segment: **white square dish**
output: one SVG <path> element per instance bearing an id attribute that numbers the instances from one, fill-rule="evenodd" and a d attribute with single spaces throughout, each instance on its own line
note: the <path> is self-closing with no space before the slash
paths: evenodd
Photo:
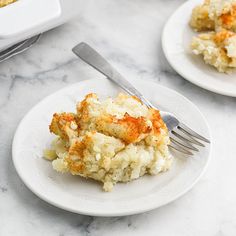
<path id="1" fill-rule="evenodd" d="M 81 12 L 87 5 L 90 1 L 74 0 L 18 0 L 18 1 L 0 9 L 0 50 L 3 50 L 25 39 L 46 31 L 62 24 Z"/>
<path id="2" fill-rule="evenodd" d="M 37 27 L 41 28 L 42 26 L 55 19 L 60 17 L 61 13 L 61 5 L 59 0 L 18 0 L 18 1 L 0 9 L 1 14 L 0 15 L 0 37 L 1 39 L 5 38 L 14 37 L 20 34 L 22 34 L 33 29 Z"/>

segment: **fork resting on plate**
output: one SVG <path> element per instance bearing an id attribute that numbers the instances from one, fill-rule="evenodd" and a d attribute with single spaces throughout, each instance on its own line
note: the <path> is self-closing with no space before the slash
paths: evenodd
<path id="1" fill-rule="evenodd" d="M 74 53 L 84 61 L 103 74 L 109 79 L 115 83 L 124 90 L 131 95 L 138 97 L 142 102 L 144 104 L 148 107 L 158 109 L 148 101 L 143 95 L 114 68 L 97 52 L 86 43 L 82 42 L 74 47 L 72 50 Z M 171 142 L 169 146 L 174 149 L 184 154 L 193 155 L 193 151 L 200 151 L 194 145 L 205 147 L 204 146 L 203 142 L 210 143 L 210 140 L 204 137 L 193 130 L 184 124 L 180 121 L 178 119 L 175 115 L 169 112 L 164 111 L 160 111 L 162 118 L 166 124 L 168 129 L 170 133 L 170 138 Z"/>

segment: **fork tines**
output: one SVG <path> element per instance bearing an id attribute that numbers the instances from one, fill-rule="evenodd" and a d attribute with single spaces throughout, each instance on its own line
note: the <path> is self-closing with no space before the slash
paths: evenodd
<path id="1" fill-rule="evenodd" d="M 193 155 L 192 151 L 194 151 L 198 152 L 200 150 L 199 149 L 192 145 L 202 146 L 200 147 L 205 147 L 205 146 L 201 141 L 208 143 L 210 143 L 210 141 L 204 137 L 200 135 L 182 123 L 180 123 L 176 128 L 171 131 L 170 138 L 171 142 L 170 147 L 174 149 L 187 155 Z"/>

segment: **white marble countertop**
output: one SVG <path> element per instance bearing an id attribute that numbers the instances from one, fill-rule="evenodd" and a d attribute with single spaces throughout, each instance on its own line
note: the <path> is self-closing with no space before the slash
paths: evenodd
<path id="1" fill-rule="evenodd" d="M 39 43 L 28 51 L 0 64 L 0 226 L 0 236 L 7 236 L 12 235 L 17 236 L 40 235 L 61 236 L 94 235 L 98 236 L 123 235 L 197 236 L 231 236 L 236 235 L 236 152 L 235 146 L 236 128 L 236 99 L 215 94 L 202 89 L 186 81 L 175 72 L 168 64 L 163 55 L 160 41 L 162 28 L 168 17 L 184 0 L 119 0 L 102 0 L 98 1 L 92 0 L 92 4 L 80 16 L 63 26 L 44 34 Z M 101 76 L 95 71 L 76 58 L 71 52 L 71 48 L 80 41 L 86 41 L 98 50 L 112 62 L 119 70 L 123 74 L 131 80 L 138 78 L 145 80 L 151 80 L 176 90 L 188 98 L 199 107 L 208 120 L 213 136 L 213 145 L 212 160 L 206 173 L 196 186 L 188 193 L 176 201 L 166 206 L 140 215 L 112 218 L 103 218 L 78 215 L 61 210 L 46 203 L 34 195 L 22 182 L 16 173 L 11 160 L 11 143 L 16 128 L 20 120 L 30 108 L 47 95 L 67 85 L 83 80 Z"/>

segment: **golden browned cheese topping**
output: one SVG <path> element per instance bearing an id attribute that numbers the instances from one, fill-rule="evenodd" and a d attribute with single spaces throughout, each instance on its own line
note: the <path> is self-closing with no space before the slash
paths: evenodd
<path id="1" fill-rule="evenodd" d="M 89 135 L 85 135 L 82 140 L 78 141 L 77 139 L 70 147 L 69 150 L 69 154 L 66 159 L 70 169 L 73 172 L 82 172 L 84 168 L 84 162 L 83 164 L 84 155 L 86 155 L 86 152 L 89 152 L 91 144 L 92 144 L 92 139 Z M 95 132 L 91 132 L 91 134 L 95 134 L 97 132 L 93 131 Z M 72 158 L 76 157 L 76 159 L 74 159 Z"/>
<path id="2" fill-rule="evenodd" d="M 86 148 L 87 150 L 87 148 L 91 142 L 92 141 L 91 137 L 90 137 L 87 135 L 80 141 L 77 140 L 70 146 L 69 153 L 71 156 L 75 155 L 81 157 L 81 158 L 83 157 L 83 153 Z"/>
<path id="3" fill-rule="evenodd" d="M 89 101 L 90 98 L 97 99 L 96 94 L 88 94 L 85 98 L 77 107 L 77 114 L 69 113 L 54 114 L 52 121 L 49 127 L 51 132 L 55 134 L 60 136 L 63 140 L 67 141 L 74 136 L 78 136 L 80 131 L 97 131 L 107 135 L 115 137 L 121 140 L 126 144 L 138 142 L 150 134 L 159 135 L 161 129 L 167 131 L 167 127 L 163 121 L 158 110 L 150 108 L 148 109 L 149 117 L 142 117 L 144 116 L 134 117 L 127 113 L 125 113 L 123 117 L 119 118 L 115 115 L 107 114 L 101 114 L 96 117 L 91 116 L 90 112 L 91 108 L 91 101 Z M 139 98 L 133 97 L 132 98 L 140 102 Z"/>
<path id="4" fill-rule="evenodd" d="M 87 94 L 82 102 L 77 105 L 77 113 L 78 115 L 82 120 L 87 121 L 89 118 L 89 114 L 88 107 L 89 105 L 87 101 L 88 99 L 93 98 L 97 99 L 97 95 L 93 93 L 89 93 L 91 94 Z"/>
<path id="5" fill-rule="evenodd" d="M 235 35 L 236 34 L 230 31 L 224 30 L 221 31 L 215 34 L 214 39 L 215 43 L 218 44 L 222 43 L 223 42 L 227 39 Z"/>
<path id="6" fill-rule="evenodd" d="M 230 11 L 231 12 L 225 13 L 227 14 L 222 14 L 220 17 L 221 20 L 223 25 L 228 29 L 232 26 L 235 20 L 236 16 L 236 5 L 233 5 Z"/>
<path id="7" fill-rule="evenodd" d="M 72 156 L 68 156 L 66 159 L 67 163 L 69 168 L 72 173 L 74 172 L 75 173 L 82 173 L 84 169 L 84 165 L 83 162 L 79 161 L 75 161 L 70 157 Z"/>
<path id="8" fill-rule="evenodd" d="M 149 135 L 160 135 L 160 129 L 167 132 L 167 128 L 160 115 L 159 111 L 155 109 L 150 108 L 146 108 L 148 113 L 147 117 L 141 116 L 133 116 L 126 112 L 122 117 L 118 117 L 115 115 L 100 111 L 101 107 L 96 107 L 97 98 L 96 94 L 88 94 L 82 102 L 77 105 L 77 113 L 68 113 L 54 114 L 52 121 L 49 127 L 51 132 L 55 134 L 60 136 L 63 140 L 68 141 L 73 137 L 77 137 L 83 133 L 88 131 L 91 132 L 99 132 L 104 134 L 110 136 L 117 138 L 127 144 L 136 143 L 140 141 Z M 70 153 L 71 154 L 75 152 L 80 156 L 78 152 L 82 150 L 83 143 L 77 144 L 71 148 Z M 133 96 L 132 95 L 132 99 L 133 99 L 141 103 L 139 99 Z M 95 116 L 91 114 L 96 114 Z"/>
<path id="9" fill-rule="evenodd" d="M 56 113 L 53 116 L 53 118 L 49 127 L 50 131 L 51 132 L 57 135 L 58 135 L 64 140 L 68 141 L 70 137 L 70 136 L 74 134 L 76 136 L 78 131 L 78 127 L 76 119 L 76 114 L 70 113 L 66 113 L 64 112 L 60 114 Z"/>
<path id="10" fill-rule="evenodd" d="M 152 130 L 150 126 L 148 126 L 145 118 L 143 117 L 137 117 L 137 118 L 130 116 L 127 112 L 122 119 L 118 119 L 114 116 L 110 116 L 110 120 L 102 126 L 100 122 L 98 123 L 98 127 L 101 128 L 101 132 L 103 130 L 109 135 L 111 135 L 121 139 L 123 141 L 128 144 L 131 143 L 136 142 L 138 141 L 141 134 L 145 135 L 149 134 Z M 116 130 L 119 132 L 114 132 L 114 130 Z"/>
<path id="11" fill-rule="evenodd" d="M 18 1 L 16 0 L 0 0 L 0 7 L 3 7 L 8 5 L 12 3 Z"/>
<path id="12" fill-rule="evenodd" d="M 162 130 L 167 130 L 167 129 L 166 125 L 161 117 L 160 112 L 158 110 L 151 108 L 150 109 L 152 115 L 150 119 L 151 119 L 153 127 L 154 133 L 155 135 L 159 135 L 161 130 L 164 129 Z"/>

